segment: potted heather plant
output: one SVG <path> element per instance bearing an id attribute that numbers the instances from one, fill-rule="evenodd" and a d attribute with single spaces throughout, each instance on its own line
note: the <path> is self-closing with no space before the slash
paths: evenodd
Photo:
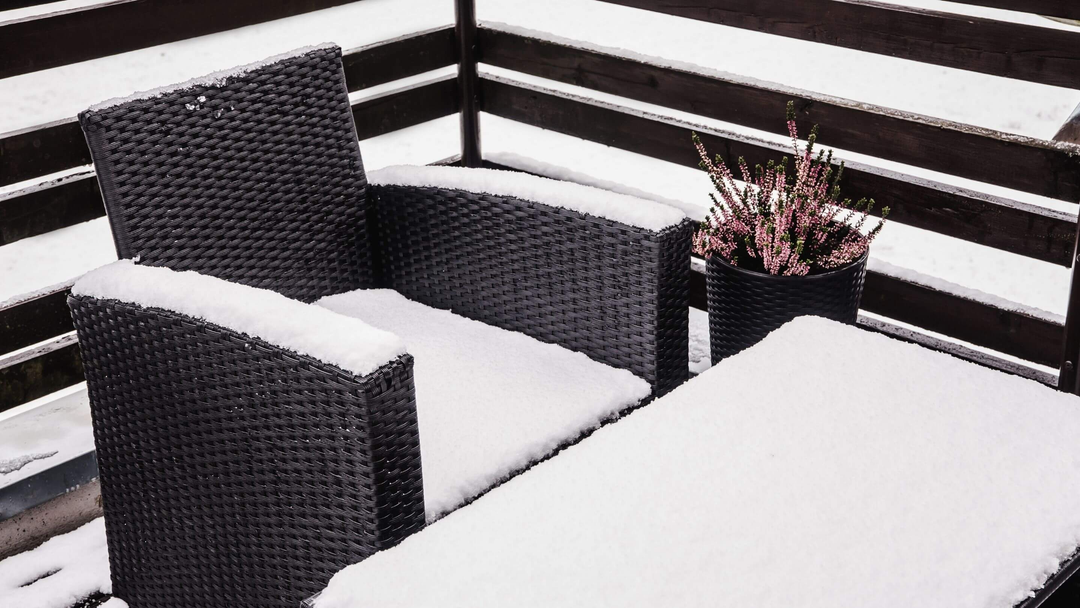
<path id="1" fill-rule="evenodd" d="M 843 163 L 834 168 L 831 152 L 814 151 L 818 128 L 814 126 L 803 149 L 799 143 L 794 116 L 794 104 L 787 104 L 787 124 L 794 151 L 793 160 L 787 158 L 750 169 L 741 157 L 738 162 L 742 186 L 719 155 L 712 161 L 696 133 L 692 139 L 701 159 L 700 167 L 707 172 L 716 189 L 709 214 L 694 236 L 694 252 L 707 259 L 707 282 L 711 354 L 714 363 L 755 344 L 773 330 L 799 315 L 815 315 L 854 324 L 861 298 L 869 246 L 882 227 L 889 208 L 883 209 L 881 220 L 871 227 L 866 226 L 874 199 L 841 199 L 839 183 L 843 173 Z"/>

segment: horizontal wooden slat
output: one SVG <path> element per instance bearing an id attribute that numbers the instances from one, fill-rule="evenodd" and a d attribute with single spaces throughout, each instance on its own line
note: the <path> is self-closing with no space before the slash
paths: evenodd
<path id="1" fill-rule="evenodd" d="M 26 238 L 100 217 L 105 213 L 96 178 L 91 171 L 79 175 L 63 178 L 5 195 L 0 195 L 0 246 Z"/>
<path id="2" fill-rule="evenodd" d="M 915 344 L 984 366 L 1039 382 L 1051 387 L 1057 387 L 1057 374 L 1046 371 L 1028 364 L 1020 363 L 1016 359 L 994 354 L 989 351 L 967 346 L 954 340 L 941 338 L 936 334 L 863 312 L 858 316 L 857 326 L 863 329 L 880 333 L 899 340 Z"/>
<path id="3" fill-rule="evenodd" d="M 867 166 L 851 163 L 842 186 L 846 195 L 855 198 L 869 196 L 892 208 L 890 218 L 896 221 L 1001 249 L 1065 265 L 1071 264 L 1075 221 L 1067 214 L 1017 204 Z M 699 161 L 690 141 L 690 131 L 697 131 L 708 148 L 732 163 L 743 156 L 751 163 L 762 163 L 780 156 L 777 145 L 748 137 L 721 133 L 672 119 L 658 117 L 600 102 L 486 75 L 481 81 L 482 110 L 510 119 L 690 167 L 697 167 Z"/>
<path id="4" fill-rule="evenodd" d="M 1057 367 L 1064 333 L 1063 326 L 1017 312 L 1004 310 L 990 305 L 905 281 L 868 270 L 862 302 L 862 309 L 959 340 L 1040 364 Z M 707 310 L 706 279 L 704 273 L 696 270 L 691 273 L 690 301 L 692 307 Z"/>
<path id="5" fill-rule="evenodd" d="M 1073 0 L 951 0 L 958 3 L 1009 10 L 1040 15 L 1080 20 L 1080 4 Z"/>
<path id="6" fill-rule="evenodd" d="M 863 0 L 602 0 L 610 3 L 771 34 L 971 71 L 1058 86 L 1080 89 L 1080 33 Z"/>
<path id="7" fill-rule="evenodd" d="M 77 340 L 75 334 L 69 334 L 16 356 L 0 359 L 0 412 L 83 381 L 83 369 Z"/>
<path id="8" fill-rule="evenodd" d="M 877 272 L 868 271 L 862 309 L 980 346 L 1053 367 L 1059 364 L 1058 356 L 1064 337 L 1064 326 L 1019 312 L 1005 310 L 992 305 L 909 282 Z M 916 342 L 993 368 L 1050 383 L 1053 379 L 1032 369 L 965 347 L 949 344 L 925 334 L 917 336 L 908 335 L 900 328 L 885 328 L 881 323 L 863 323 L 873 329 L 903 339 Z M 707 311 L 706 276 L 695 263 L 690 280 L 690 306 Z M 516 168 L 485 161 L 484 166 L 497 169 L 520 171 Z"/>
<path id="9" fill-rule="evenodd" d="M 350 92 L 412 76 L 454 64 L 455 56 L 452 28 L 439 28 L 369 45 L 347 52 L 343 56 L 347 85 Z M 91 156 L 76 118 L 70 118 L 40 126 L 0 135 L 0 186 L 7 185 L 90 163 Z"/>
<path id="10" fill-rule="evenodd" d="M 70 313 L 66 301 L 70 291 L 71 281 L 24 300 L 0 308 L 0 354 L 7 353 L 38 343 L 74 330 Z"/>
<path id="11" fill-rule="evenodd" d="M 76 118 L 69 118 L 47 124 L 0 135 L 0 187 L 71 168 L 90 164 L 91 160 L 90 152 Z"/>
<path id="12" fill-rule="evenodd" d="M 5 11 L 41 5 L 48 4 L 59 0 L 0 0 L 0 11 Z M 2 14 L 0 14 L 0 18 L 4 18 Z"/>
<path id="13" fill-rule="evenodd" d="M 1054 366 L 1063 335 L 1062 326 L 1047 321 L 918 285 L 879 273 L 868 272 L 862 308 L 890 318 L 1027 360 Z M 82 381 L 82 369 L 74 336 L 68 335 L 26 353 L 0 362 L 0 411 Z M 705 274 L 696 270 L 691 273 L 690 303 L 694 308 L 707 309 Z M 58 291 L 39 298 L 39 304 L 59 298 L 64 292 Z"/>
<path id="14" fill-rule="evenodd" d="M 355 91 L 456 64 L 456 55 L 453 27 L 448 26 L 422 32 L 409 34 L 393 39 L 376 43 L 346 52 L 343 57 L 344 70 L 349 91 Z"/>
<path id="15" fill-rule="evenodd" d="M 1065 333 L 1062 325 L 1014 311 L 1009 311 L 879 273 L 868 272 L 862 303 L 864 309 L 890 318 L 1029 361 L 1056 368 L 1059 364 Z"/>
<path id="16" fill-rule="evenodd" d="M 366 100 L 353 106 L 353 114 L 359 138 L 365 139 L 394 131 L 458 112 L 458 100 L 456 94 L 456 81 L 451 75 L 446 78 L 428 83 L 419 84 L 378 97 Z"/>
<path id="17" fill-rule="evenodd" d="M 116 2 L 99 6 L 56 12 L 0 24 L 0 78 L 46 69 L 284 18 L 346 4 L 356 0 L 133 0 L 128 2 Z"/>
<path id="18" fill-rule="evenodd" d="M 105 212 L 95 177 L 91 174 L 84 174 L 13 192 L 0 197 L 0 245 L 104 216 Z M 363 100 L 353 105 L 353 114 L 360 140 L 366 139 L 455 113 L 457 109 L 456 82 L 449 76 L 441 80 L 420 84 L 373 98 Z"/>
<path id="19" fill-rule="evenodd" d="M 1080 146 L 1036 140 L 836 98 L 728 74 L 712 74 L 676 68 L 611 51 L 589 49 L 497 29 L 482 28 L 479 39 L 481 60 L 488 64 L 775 133 L 786 135 L 785 107 L 789 100 L 795 101 L 801 133 L 806 134 L 814 123 L 822 125 L 818 141 L 826 145 L 1071 202 L 1080 201 Z"/>
<path id="20" fill-rule="evenodd" d="M 0 0 L 0 11 L 3 11 L 16 9 L 49 4 L 59 0 Z"/>

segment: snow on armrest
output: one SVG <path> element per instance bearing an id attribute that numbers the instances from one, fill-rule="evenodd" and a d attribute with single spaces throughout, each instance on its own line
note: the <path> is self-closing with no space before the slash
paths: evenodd
<path id="1" fill-rule="evenodd" d="M 164 309 L 209 322 L 265 341 L 276 346 L 335 365 L 358 376 L 366 376 L 405 352 L 404 343 L 394 334 L 372 327 L 359 320 L 334 313 L 326 309 L 297 301 L 272 291 L 247 286 L 194 272 L 179 272 L 163 267 L 137 265 L 129 260 L 122 260 L 89 272 L 72 286 L 72 295 L 115 300 L 145 307 Z"/>
<path id="2" fill-rule="evenodd" d="M 435 166 L 415 166 L 399 165 L 384 168 L 368 174 L 369 183 L 376 185 L 443 188 L 461 190 L 479 194 L 510 197 L 567 209 L 658 232 L 682 222 L 687 217 L 681 210 L 657 202 L 587 186 L 517 172 L 488 169 Z"/>

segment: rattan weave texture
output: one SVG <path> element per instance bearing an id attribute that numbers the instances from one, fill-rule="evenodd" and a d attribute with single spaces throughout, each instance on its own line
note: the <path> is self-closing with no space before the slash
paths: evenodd
<path id="1" fill-rule="evenodd" d="M 380 185 L 370 187 L 381 282 L 414 300 L 575 350 L 612 366 L 627 369 L 651 383 L 659 395 L 688 379 L 688 287 L 692 222 L 688 220 L 659 233 L 562 208 L 519 199 L 443 189 Z"/>
<path id="2" fill-rule="evenodd" d="M 707 285 L 711 357 L 714 364 L 757 343 L 769 333 L 798 316 L 815 315 L 846 323 L 855 323 L 864 284 L 867 257 L 865 255 L 856 262 L 829 273 L 804 277 L 782 277 L 753 272 L 732 266 L 714 256 L 707 261 Z"/>
<path id="3" fill-rule="evenodd" d="M 114 593 L 133 607 L 293 607 L 325 585 L 333 573 L 421 528 L 424 522 L 421 469 L 411 358 L 406 354 L 362 379 L 332 366 L 233 331 L 175 313 L 108 300 L 74 296 L 69 299 L 83 355 L 95 429 Z"/>
<path id="4" fill-rule="evenodd" d="M 225 79 L 217 84 L 195 86 L 80 114 L 80 121 L 90 146 L 119 256 L 179 270 L 191 270 L 270 290 L 308 302 L 325 295 L 372 286 L 365 211 L 366 184 L 338 48 L 320 48 Z"/>
<path id="5" fill-rule="evenodd" d="M 369 196 L 341 69 L 340 49 L 322 48 L 206 85 L 197 85 L 79 115 L 90 144 L 119 255 L 149 264 L 196 271 L 308 301 L 360 288 L 390 286 L 412 299 L 583 352 L 599 361 L 629 370 L 652 383 L 658 395 L 686 380 L 690 221 L 658 233 L 538 203 L 451 190 L 379 187 Z M 324 585 L 332 573 L 421 528 L 425 516 L 410 357 L 363 378 L 241 334 L 175 313 L 77 296 L 69 301 L 78 330 L 93 411 L 115 593 L 134 608 L 172 606 L 292 606 Z"/>

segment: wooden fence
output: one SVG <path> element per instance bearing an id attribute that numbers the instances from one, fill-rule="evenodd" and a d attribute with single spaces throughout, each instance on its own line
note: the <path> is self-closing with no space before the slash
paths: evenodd
<path id="1" fill-rule="evenodd" d="M 1021 137 L 703 70 L 676 68 L 629 54 L 493 27 L 477 27 L 472 0 L 457 0 L 457 24 L 345 52 L 347 83 L 355 91 L 458 63 L 459 75 L 396 90 L 353 106 L 360 138 L 371 137 L 462 111 L 462 164 L 483 165 L 478 113 L 483 112 L 694 168 L 697 156 L 688 144 L 691 129 L 729 160 L 742 156 L 752 163 L 779 156 L 777 146 L 766 139 L 715 130 L 514 79 L 480 73 L 479 63 L 774 133 L 787 100 L 795 99 L 801 128 L 820 122 L 824 145 L 1074 203 L 1080 200 L 1080 146 Z M 1080 89 L 1080 33 L 854 0 L 607 0 L 615 4 L 994 75 Z M 345 0 L 134 0 L 0 24 L 0 78 L 344 4 Z M 867 280 L 863 308 L 892 320 L 1062 371 L 1056 379 L 1028 367 L 894 324 L 866 320 L 871 328 L 1076 391 L 1075 365 L 1080 355 L 1080 299 L 1075 278 L 1067 322 L 1063 324 L 871 271 Z M 870 194 L 892 210 L 893 221 L 1070 268 L 1076 251 L 1077 216 L 866 165 L 849 163 L 845 187 L 852 196 Z M 75 118 L 0 135 L 0 187 L 77 168 L 76 173 L 0 196 L 0 246 L 105 215 L 85 143 Z M 69 284 L 42 293 L 30 294 L 0 308 L 0 353 L 22 352 L 0 357 L 0 411 L 81 381 L 81 364 L 65 301 Z M 968 4 L 1032 11 L 1063 18 L 1080 18 L 1080 7 L 1069 0 L 970 0 Z M 705 308 L 704 274 L 693 272 L 692 305 Z M 42 3 L 0 0 L 1 9 Z"/>

